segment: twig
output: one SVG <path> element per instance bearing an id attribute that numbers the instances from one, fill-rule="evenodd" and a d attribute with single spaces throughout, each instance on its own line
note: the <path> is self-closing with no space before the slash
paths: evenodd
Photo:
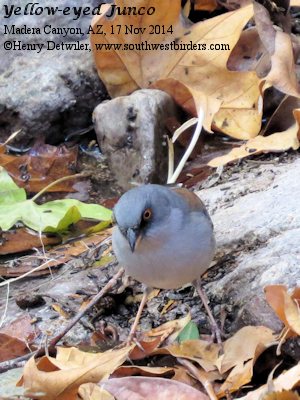
<path id="1" fill-rule="evenodd" d="M 85 308 L 76 315 L 59 334 L 54 337 L 49 343 L 49 347 L 55 346 L 70 330 L 91 308 L 95 306 L 100 299 L 112 288 L 117 284 L 117 280 L 124 274 L 124 268 L 120 268 L 119 270 L 109 281 Z M 45 346 L 34 352 L 25 355 L 11 360 L 0 363 L 0 373 L 4 372 L 17 366 L 21 366 L 24 361 L 26 361 L 33 356 L 38 357 L 43 356 L 46 352 Z"/>
<path id="2" fill-rule="evenodd" d="M 185 164 L 193 150 L 198 140 L 202 130 L 202 125 L 204 117 L 204 110 L 200 106 L 197 125 L 191 141 L 187 149 L 177 167 L 171 178 L 169 179 L 167 183 L 175 183 L 182 170 L 183 169 Z M 176 138 L 175 141 L 179 135 L 177 134 Z M 174 143 L 174 139 L 173 137 L 173 141 Z"/>
<path id="3" fill-rule="evenodd" d="M 61 332 L 50 341 L 50 346 L 55 346 L 59 341 L 89 310 L 97 304 L 97 302 L 117 284 L 117 280 L 124 274 L 124 268 L 120 268 L 119 270 L 109 281 L 100 291 L 87 306 L 74 317 Z"/>
<path id="4" fill-rule="evenodd" d="M 62 177 L 51 183 L 44 188 L 34 196 L 31 199 L 31 201 L 36 201 L 37 198 L 47 191 L 52 187 L 58 184 L 67 180 L 81 178 L 81 177 L 85 177 L 88 175 L 84 173 L 80 173 L 80 174 L 71 175 Z"/>
<path id="5" fill-rule="evenodd" d="M 52 261 L 56 261 L 56 260 L 52 258 L 50 259 L 44 263 L 19 276 L 15 278 L 12 278 L 3 282 L 0 283 L 0 287 L 5 286 L 24 278 L 25 277 L 30 275 L 34 272 L 39 270 L 40 269 L 44 268 L 45 266 L 46 265 Z"/>
<path id="6" fill-rule="evenodd" d="M 186 368 L 194 378 L 196 378 L 202 384 L 208 395 L 210 399 L 211 400 L 216 400 L 218 399 L 211 384 L 207 378 L 201 374 L 201 371 L 200 371 L 189 361 L 185 359 L 179 358 L 177 358 L 178 362 Z"/>
<path id="7" fill-rule="evenodd" d="M 18 130 L 13 133 L 8 137 L 4 143 L 0 145 L 0 147 L 2 147 L 6 145 L 12 141 L 22 130 L 20 130 L 22 129 Z"/>
<path id="8" fill-rule="evenodd" d="M 2 316 L 0 324 L 0 328 L 2 327 L 5 321 L 7 313 L 9 298 L 10 287 L 8 283 L 7 287 L 7 291 L 5 307 L 4 312 Z"/>

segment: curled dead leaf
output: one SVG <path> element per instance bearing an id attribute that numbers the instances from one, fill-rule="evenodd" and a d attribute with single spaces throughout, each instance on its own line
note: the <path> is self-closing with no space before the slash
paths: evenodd
<path id="1" fill-rule="evenodd" d="M 56 399 L 57 400 L 69 400 L 76 397 L 79 386 L 85 383 L 97 383 L 102 380 L 107 378 L 125 361 L 133 347 L 133 345 L 119 349 L 114 349 L 101 353 L 94 354 L 83 352 L 75 348 L 58 348 L 56 358 L 46 356 L 42 358 L 37 362 L 33 357 L 26 363 L 22 379 L 19 383 L 19 386 L 23 385 L 28 396 L 40 398 L 46 400 Z"/>
<path id="2" fill-rule="evenodd" d="M 225 381 L 222 385 L 218 392 L 218 396 L 224 396 L 227 391 L 233 392 L 240 388 L 251 380 L 253 373 L 253 365 L 260 354 L 269 346 L 274 343 L 274 335 L 271 329 L 261 326 L 248 326 L 241 329 L 232 337 L 227 340 L 224 344 L 224 354 L 219 357 L 216 363 L 220 373 L 230 372 Z"/>
<path id="3" fill-rule="evenodd" d="M 300 335 L 300 313 L 299 309 L 300 305 L 300 288 L 296 288 L 291 294 L 289 294 L 286 286 L 282 285 L 268 285 L 265 289 L 266 300 L 276 313 L 279 318 L 285 325 L 293 334 Z"/>
<path id="4" fill-rule="evenodd" d="M 272 381 L 273 391 L 279 391 L 286 390 L 288 391 L 292 389 L 297 385 L 299 385 L 300 381 L 300 363 L 283 373 Z M 239 400 L 256 400 L 261 398 L 268 393 L 268 385 L 266 384 L 242 397 L 239 398 Z"/>
<path id="5" fill-rule="evenodd" d="M 285 150 L 293 149 L 295 150 L 299 148 L 299 137 L 300 131 L 299 127 L 300 115 L 300 109 L 296 109 L 298 110 L 294 110 L 294 114 L 296 121 L 296 123 L 286 130 L 282 132 L 274 133 L 268 136 L 258 136 L 255 138 L 251 139 L 245 144 L 239 147 L 233 149 L 227 154 L 223 156 L 214 158 L 207 164 L 212 167 L 217 167 L 252 155 L 261 153 L 287 151 Z"/>

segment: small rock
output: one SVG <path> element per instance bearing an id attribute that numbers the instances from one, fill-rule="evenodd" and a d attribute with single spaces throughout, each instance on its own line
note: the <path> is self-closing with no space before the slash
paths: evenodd
<path id="1" fill-rule="evenodd" d="M 94 111 L 93 118 L 100 148 L 107 157 L 110 168 L 119 186 L 125 190 L 133 186 L 131 182 L 140 183 L 165 183 L 167 176 L 167 148 L 164 136 L 166 133 L 165 122 L 167 118 L 176 116 L 177 109 L 171 97 L 167 94 L 158 90 L 139 90 L 128 96 L 119 97 L 111 101 L 100 104 Z"/>
<path id="2" fill-rule="evenodd" d="M 25 293 L 17 296 L 16 300 L 15 298 L 16 303 L 20 308 L 24 310 L 27 309 L 39 307 L 45 304 L 46 303 L 42 296 L 37 294 L 29 293 Z"/>

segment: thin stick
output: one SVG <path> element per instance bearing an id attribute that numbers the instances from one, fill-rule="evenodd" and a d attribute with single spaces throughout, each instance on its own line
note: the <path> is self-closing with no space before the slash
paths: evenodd
<path id="1" fill-rule="evenodd" d="M 4 143 L 0 145 L 0 147 L 2 147 L 6 145 L 14 139 L 21 131 L 21 130 L 22 129 L 18 130 L 13 133 L 8 137 Z"/>
<path id="2" fill-rule="evenodd" d="M 218 399 L 211 384 L 207 378 L 201 374 L 201 371 L 200 371 L 189 361 L 185 359 L 179 358 L 177 358 L 178 362 L 186 368 L 194 378 L 196 378 L 202 384 L 208 395 L 210 399 L 211 400 L 216 400 Z"/>
<path id="3" fill-rule="evenodd" d="M 194 125 L 198 122 L 198 118 L 191 118 L 191 119 L 182 124 L 174 133 L 172 138 L 172 142 L 175 143 L 175 142 L 184 131 L 190 127 Z"/>
<path id="4" fill-rule="evenodd" d="M 168 150 L 168 172 L 167 183 L 170 181 L 174 172 L 174 148 L 173 141 L 168 137 L 167 136 Z"/>
<path id="5" fill-rule="evenodd" d="M 8 285 L 11 283 L 15 282 L 24 278 L 30 275 L 36 271 L 37 271 L 43 268 L 49 263 L 52 261 L 56 261 L 55 259 L 51 258 L 44 263 L 32 269 L 21 275 L 17 277 L 13 278 L 10 279 L 0 283 L 0 287 Z"/>
<path id="6" fill-rule="evenodd" d="M 31 201 L 36 201 L 37 198 L 47 191 L 52 187 L 58 184 L 67 180 L 80 178 L 81 177 L 87 177 L 88 175 L 84 173 L 80 173 L 80 174 L 71 175 L 62 177 L 51 183 L 44 188 L 34 196 L 31 199 Z"/>
<path id="7" fill-rule="evenodd" d="M 186 151 L 176 169 L 174 173 L 168 182 L 169 183 L 175 183 L 182 170 L 183 169 L 185 164 L 193 150 L 198 140 L 202 130 L 202 125 L 204 117 L 204 111 L 201 107 L 199 110 L 198 120 L 196 128 L 191 141 Z"/>
<path id="8" fill-rule="evenodd" d="M 117 284 L 117 280 L 124 274 L 124 268 L 120 268 L 119 270 L 109 281 L 100 291 L 87 306 L 74 317 L 61 332 L 50 341 L 50 346 L 55 346 L 58 342 L 88 311 L 97 304 L 100 299 L 107 293 Z"/>
<path id="9" fill-rule="evenodd" d="M 9 296 L 10 290 L 10 286 L 8 283 L 7 287 L 7 291 L 5 307 L 4 312 L 2 316 L 0 324 L 0 329 L 3 326 L 6 318 L 8 308 Z"/>

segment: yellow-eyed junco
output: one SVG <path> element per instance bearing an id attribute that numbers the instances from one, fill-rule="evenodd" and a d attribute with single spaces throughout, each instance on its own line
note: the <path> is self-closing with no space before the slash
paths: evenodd
<path id="1" fill-rule="evenodd" d="M 119 262 L 125 269 L 126 273 L 145 285 L 144 296 L 130 334 L 130 339 L 134 336 L 140 316 L 147 299 L 149 288 L 172 289 L 178 288 L 190 282 L 194 284 L 208 313 L 213 332 L 217 337 L 218 342 L 221 342 L 220 333 L 206 301 L 205 296 L 200 287 L 200 279 L 209 267 L 215 252 L 215 241 L 212 222 L 204 205 L 197 195 L 183 188 L 173 188 L 152 184 L 147 184 L 130 190 L 121 197 L 114 209 L 114 217 L 116 224 L 114 228 L 112 240 L 114 251 Z"/>

